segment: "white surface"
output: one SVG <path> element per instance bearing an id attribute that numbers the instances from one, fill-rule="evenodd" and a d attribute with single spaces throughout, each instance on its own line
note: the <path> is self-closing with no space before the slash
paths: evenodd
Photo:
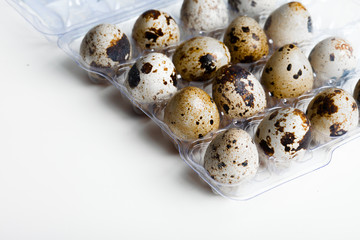
<path id="1" fill-rule="evenodd" d="M 246 202 L 231 201 L 215 195 L 180 158 L 169 142 L 163 138 L 158 128 L 148 118 L 134 114 L 129 104 L 121 99 L 116 89 L 92 84 L 88 82 L 86 74 L 81 70 L 54 44 L 50 43 L 5 2 L 0 1 L 0 20 L 2 28 L 0 43 L 0 65 L 2 70 L 0 92 L 0 238 L 4 240 L 111 239 L 325 239 L 360 239 L 359 217 L 360 213 L 360 182 L 359 139 L 335 151 L 331 164 L 320 170 L 288 183 Z"/>

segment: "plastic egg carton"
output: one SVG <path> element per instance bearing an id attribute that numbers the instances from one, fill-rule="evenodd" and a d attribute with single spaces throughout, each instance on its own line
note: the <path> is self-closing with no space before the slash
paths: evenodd
<path id="1" fill-rule="evenodd" d="M 166 101 L 149 104 L 140 104 L 133 99 L 125 87 L 124 82 L 131 67 L 137 59 L 148 51 L 140 51 L 132 40 L 133 51 L 131 59 L 113 69 L 113 74 L 109 74 L 101 69 L 92 68 L 82 60 L 79 54 L 80 43 L 87 32 L 91 27 L 101 23 L 112 23 L 117 25 L 130 39 L 133 25 L 138 16 L 145 11 L 151 9 L 161 10 L 170 14 L 180 26 L 181 32 L 181 42 L 199 35 L 214 37 L 222 41 L 226 27 L 215 31 L 194 33 L 185 29 L 180 20 L 181 0 L 154 0 L 150 1 L 132 0 L 121 1 L 117 0 L 44 0 L 40 1 L 30 0 L 7 0 L 21 14 L 39 31 L 49 38 L 57 40 L 58 46 L 66 52 L 78 65 L 90 73 L 95 73 L 103 78 L 99 78 L 110 83 L 120 90 L 121 94 L 132 102 L 136 109 L 139 109 L 151 118 L 174 143 L 181 157 L 204 181 L 208 183 L 215 192 L 225 197 L 238 200 L 244 200 L 249 199 L 291 180 L 326 166 L 331 160 L 332 153 L 336 148 L 349 141 L 360 136 L 360 127 L 339 137 L 333 138 L 325 144 L 321 144 L 313 142 L 303 158 L 289 162 L 283 162 L 270 157 L 266 161 L 262 161 L 255 177 L 250 180 L 244 180 L 237 184 L 222 184 L 212 179 L 204 167 L 204 155 L 207 147 L 216 134 L 232 127 L 240 128 L 246 131 L 253 137 L 259 124 L 264 116 L 275 109 L 285 107 L 294 107 L 306 112 L 306 108 L 313 97 L 324 88 L 333 86 L 342 88 L 351 94 L 360 75 L 360 68 L 359 63 L 355 71 L 335 82 L 330 81 L 295 99 L 287 99 L 279 100 L 267 95 L 268 107 L 265 111 L 247 119 L 229 121 L 222 117 L 219 130 L 211 133 L 196 141 L 181 141 L 173 134 L 163 120 Z M 356 0 L 339 1 L 323 0 L 314 1 L 305 0 L 300 2 L 309 10 L 312 20 L 314 34 L 312 38 L 297 44 L 307 56 L 315 45 L 321 40 L 331 36 L 339 36 L 349 41 L 354 48 L 356 55 L 360 61 L 360 32 L 355 31 L 360 27 L 359 15 L 360 3 Z M 250 71 L 260 80 L 266 61 L 275 50 L 270 46 L 269 56 L 253 64 L 242 64 L 243 67 Z M 211 81 L 203 82 L 184 82 L 178 74 L 178 89 L 191 85 L 201 88 L 211 95 Z M 171 58 L 177 46 L 171 46 L 161 51 Z M 270 12 L 264 12 L 258 20 L 263 27 Z M 237 16 L 231 10 L 229 23 Z M 291 1 L 284 1 L 278 0 L 277 7 Z M 98 81 L 97 76 L 94 80 Z"/>

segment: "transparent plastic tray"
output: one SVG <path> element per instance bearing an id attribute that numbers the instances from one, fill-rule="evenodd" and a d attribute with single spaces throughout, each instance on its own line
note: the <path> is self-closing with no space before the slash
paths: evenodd
<path id="1" fill-rule="evenodd" d="M 207 35 L 222 40 L 223 35 L 226 27 L 212 32 L 190 33 L 182 26 L 180 19 L 181 0 L 155 0 L 149 1 L 131 0 L 6 0 L 38 30 L 46 36 L 55 36 L 58 40 L 58 45 L 81 67 L 90 73 L 95 73 L 103 77 L 107 81 L 119 89 L 121 93 L 132 102 L 135 107 L 141 110 L 154 121 L 173 142 L 179 151 L 181 158 L 206 182 L 211 186 L 214 191 L 225 197 L 238 200 L 246 200 L 254 197 L 284 183 L 303 175 L 314 171 L 327 165 L 331 160 L 332 153 L 336 148 L 349 141 L 360 136 L 360 127 L 340 137 L 334 138 L 329 142 L 321 145 L 313 143 L 303 159 L 295 161 L 284 169 L 280 169 L 271 164 L 271 157 L 268 164 L 262 164 L 254 178 L 234 185 L 221 184 L 212 179 L 203 166 L 203 160 L 205 151 L 213 136 L 227 128 L 234 127 L 242 128 L 252 136 L 261 120 L 267 113 L 277 108 L 290 106 L 298 108 L 305 112 L 308 104 L 314 96 L 323 88 L 334 86 L 342 88 L 351 94 L 360 75 L 360 68 L 359 64 L 354 72 L 344 77 L 338 82 L 329 82 L 324 86 L 318 87 L 296 99 L 278 100 L 268 96 L 268 108 L 263 112 L 251 118 L 229 122 L 222 119 L 221 127 L 217 132 L 209 134 L 200 140 L 192 141 L 181 141 L 172 133 L 163 120 L 164 109 L 166 102 L 155 103 L 146 105 L 136 102 L 130 95 L 124 85 L 127 74 L 134 62 L 146 52 L 133 48 L 133 58 L 123 64 L 116 66 L 114 75 L 109 75 L 101 69 L 92 68 L 82 60 L 79 54 L 80 43 L 87 32 L 90 28 L 100 23 L 112 23 L 118 25 L 130 39 L 133 25 L 139 15 L 149 9 L 157 9 L 169 13 L 179 25 L 181 30 L 181 42 L 197 35 Z M 360 55 L 360 25 L 360 17 L 358 13 L 360 9 L 360 2 L 356 0 L 337 1 L 327 0 L 303 0 L 302 2 L 309 11 L 313 21 L 314 35 L 312 39 L 298 44 L 305 54 L 309 54 L 312 48 L 321 40 L 331 36 L 338 36 L 348 40 L 352 45 L 359 61 Z M 253 64 L 243 64 L 243 68 L 249 69 L 259 80 L 265 63 L 263 60 Z M 211 95 L 211 82 L 199 83 L 189 83 L 184 81 L 178 76 L 179 88 L 191 85 L 202 88 Z M 172 46 L 162 51 L 171 58 L 176 46 Z M 264 12 L 259 19 L 259 23 L 263 25 L 269 13 Z M 291 1 L 278 0 L 277 6 Z M 231 18 L 235 18 L 235 14 L 231 13 Z M 131 44 L 135 46 L 132 39 Z"/>

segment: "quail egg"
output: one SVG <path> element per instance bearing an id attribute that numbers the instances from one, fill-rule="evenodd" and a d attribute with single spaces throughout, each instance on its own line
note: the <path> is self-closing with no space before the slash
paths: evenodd
<path id="1" fill-rule="evenodd" d="M 130 42 L 125 33 L 120 30 L 116 25 L 108 24 L 101 24 L 96 26 L 89 30 L 83 39 L 80 46 L 80 55 L 85 63 L 89 65 L 91 69 L 98 70 L 102 70 L 106 73 L 111 73 L 111 68 L 117 65 L 125 62 L 131 58 L 131 51 L 132 51 Z M 94 80 L 103 81 L 104 79 L 99 76 L 97 78 L 95 74 L 90 75 Z"/>
<path id="2" fill-rule="evenodd" d="M 209 31 L 214 30 L 225 27 L 228 23 L 228 11 L 226 6 L 223 0 L 184 0 L 182 5 L 181 12 L 181 20 L 185 27 L 193 31 Z"/>
<path id="3" fill-rule="evenodd" d="M 138 46 L 142 49 L 160 49 L 172 45 L 176 44 L 180 39 L 180 31 L 178 26 L 174 19 L 168 14 L 164 12 L 157 10 L 148 10 L 138 17 L 134 25 L 132 32 L 132 36 Z"/>
<path id="4" fill-rule="evenodd" d="M 228 48 L 231 54 L 232 62 L 235 63 L 251 63 L 259 60 L 264 57 L 268 55 L 269 49 L 267 37 L 263 30 L 260 26 L 257 21 L 252 18 L 244 16 L 240 16 L 235 19 L 228 27 L 225 34 L 224 39 L 224 43 Z"/>
<path id="5" fill-rule="evenodd" d="M 235 11 L 241 15 L 250 16 L 248 17 L 257 18 L 261 15 L 272 11 L 275 7 L 277 2 L 277 0 L 228 0 L 228 1 L 230 5 Z"/>
<path id="6" fill-rule="evenodd" d="M 266 98 L 264 90 L 259 82 L 254 75 L 243 68 L 238 64 L 234 65 L 228 65 L 221 68 L 218 72 L 213 83 L 213 98 L 219 109 L 226 116 L 233 119 L 245 118 L 253 116 L 257 113 L 263 111 L 266 106 Z"/>
<path id="7" fill-rule="evenodd" d="M 266 89 L 274 96 L 277 98 L 292 98 L 297 97 L 310 90 L 313 88 L 314 80 L 312 68 L 307 58 L 297 46 L 292 44 L 288 44 L 278 49 L 271 57 L 266 64 L 262 74 L 261 81 Z"/>
<path id="8" fill-rule="evenodd" d="M 205 168 L 213 179 L 221 183 L 228 184 L 235 184 L 245 179 L 249 179 L 255 176 L 256 173 L 259 166 L 259 158 L 257 149 L 255 144 L 251 137 L 248 133 L 241 129 L 231 128 L 217 135 L 208 146 L 204 158 L 204 166 Z"/>
<path id="9" fill-rule="evenodd" d="M 285 163 L 292 159 L 296 159 L 300 160 L 303 156 L 311 141 L 311 136 L 310 123 L 306 115 L 299 109 L 289 107 L 275 110 L 266 116 L 264 118 L 259 125 L 255 134 L 255 141 L 262 150 L 260 156 L 268 157 L 272 157 Z"/>
<path id="10" fill-rule="evenodd" d="M 289 43 L 298 44 L 304 41 L 310 39 L 312 36 L 313 29 L 312 24 L 312 20 L 310 15 L 306 8 L 299 2 L 291 2 L 281 6 L 281 7 L 277 9 L 270 15 L 266 21 L 264 28 L 265 32 L 269 38 L 273 40 L 273 42 L 276 47 L 280 47 L 286 44 L 291 44 Z"/>
<path id="11" fill-rule="evenodd" d="M 355 100 L 356 100 L 359 105 L 360 103 L 360 81 L 359 79 L 355 87 L 353 96 Z"/>
<path id="12" fill-rule="evenodd" d="M 196 37 L 182 43 L 176 50 L 173 56 L 173 62 L 177 70 L 185 81 L 205 81 L 210 79 L 214 77 L 218 69 L 225 65 L 229 63 L 231 59 L 230 53 L 228 49 L 225 44 L 221 42 L 216 39 L 209 37 Z"/>
<path id="13" fill-rule="evenodd" d="M 164 121 L 175 135 L 182 140 L 191 140 L 200 139 L 210 132 L 218 129 L 220 121 L 220 116 L 216 105 L 210 96 L 204 91 L 196 87 L 185 87 L 176 93 L 170 100 L 165 108 L 164 117 Z"/>
<path id="14" fill-rule="evenodd" d="M 347 75 L 354 70 L 357 64 L 357 60 L 355 55 L 353 53 L 353 49 L 351 45 L 346 41 L 338 37 L 330 37 L 320 42 L 314 47 L 309 56 L 309 60 L 312 66 L 317 78 L 316 83 L 320 86 L 325 84 L 329 79 L 337 80 Z"/>
<path id="15" fill-rule="evenodd" d="M 149 103 L 157 101 L 165 100 L 171 97 L 177 90 L 177 86 L 176 73 L 175 68 L 171 60 L 166 55 L 159 53 L 150 53 L 138 59 L 129 72 L 127 79 L 125 84 L 131 96 L 137 101 L 143 103 Z"/>
<path id="16" fill-rule="evenodd" d="M 319 143 L 323 143 L 330 140 L 330 137 L 335 137 L 340 136 L 352 130 L 358 126 L 359 115 L 357 103 L 352 96 L 344 90 L 337 88 L 329 88 L 324 90 L 315 96 L 310 103 L 307 109 L 307 115 L 309 118 L 314 129 L 314 140 Z"/>

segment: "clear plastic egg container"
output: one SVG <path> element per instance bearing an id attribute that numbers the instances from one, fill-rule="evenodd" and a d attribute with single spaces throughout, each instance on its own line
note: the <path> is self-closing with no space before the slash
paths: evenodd
<path id="1" fill-rule="evenodd" d="M 79 66 L 89 72 L 90 79 L 96 82 L 112 84 L 119 89 L 121 94 L 132 102 L 135 109 L 139 109 L 152 119 L 164 131 L 164 137 L 168 137 L 174 144 L 179 151 L 181 158 L 217 193 L 228 198 L 238 200 L 248 200 L 286 182 L 326 166 L 331 160 L 332 152 L 339 146 L 360 136 L 360 127 L 339 137 L 334 137 L 325 143 L 320 144 L 313 141 L 303 157 L 289 161 L 282 161 L 271 157 L 260 161 L 260 166 L 254 178 L 235 184 L 223 184 L 216 181 L 211 177 L 204 167 L 204 155 L 207 147 L 216 134 L 232 127 L 241 128 L 254 137 L 257 127 L 264 116 L 275 109 L 286 107 L 294 107 L 306 112 L 307 107 L 314 96 L 324 88 L 333 87 L 339 87 L 352 94 L 356 83 L 360 76 L 360 69 L 359 62 L 355 70 L 336 81 L 330 80 L 323 85 L 319 86 L 297 98 L 279 100 L 267 93 L 268 107 L 262 112 L 250 118 L 229 121 L 221 114 L 220 129 L 194 141 L 182 141 L 175 136 L 164 122 L 164 111 L 167 101 L 144 104 L 136 102 L 128 92 L 124 84 L 126 78 L 131 67 L 139 57 L 151 51 L 141 51 L 131 38 L 133 25 L 140 14 L 150 9 L 162 10 L 172 16 L 179 25 L 181 32 L 181 39 L 180 43 L 195 36 L 210 36 L 222 41 L 226 27 L 210 32 L 192 32 L 185 28 L 180 20 L 181 0 L 154 0 L 150 1 L 132 0 L 41 0 L 7 0 L 11 5 L 21 14 L 39 31 L 47 37 L 57 38 L 59 47 L 65 51 Z M 323 39 L 334 36 L 342 37 L 350 42 L 358 59 L 360 58 L 360 31 L 360 19 L 358 15 L 360 4 L 357 0 L 338 1 L 326 0 L 313 1 L 309 0 L 300 1 L 309 11 L 312 19 L 313 37 L 297 44 L 307 56 L 315 45 Z M 81 41 L 89 29 L 100 23 L 109 23 L 116 24 L 129 38 L 133 47 L 132 58 L 125 63 L 114 67 L 110 72 L 91 67 L 83 61 L 79 53 Z M 268 56 L 254 63 L 240 65 L 253 73 L 256 78 L 260 78 L 266 62 L 274 51 L 274 47 L 270 43 L 270 52 Z M 204 82 L 186 82 L 178 75 L 178 89 L 188 86 L 195 86 L 205 90 L 211 97 L 212 89 L 211 80 Z M 171 46 L 160 51 L 171 58 L 177 46 Z M 263 27 L 270 12 L 263 12 L 258 19 L 259 23 Z M 229 23 L 237 16 L 229 5 Z M 290 1 L 278 0 L 277 7 Z M 258 147 L 259 152 L 263 151 Z"/>

